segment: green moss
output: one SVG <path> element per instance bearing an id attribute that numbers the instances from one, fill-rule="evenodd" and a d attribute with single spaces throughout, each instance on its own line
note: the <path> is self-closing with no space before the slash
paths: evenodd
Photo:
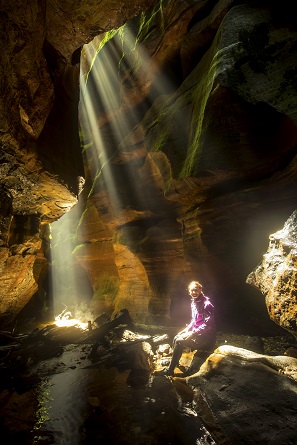
<path id="1" fill-rule="evenodd" d="M 119 77 L 125 77 L 127 82 L 133 83 L 135 79 L 139 76 L 138 71 L 144 66 L 143 53 L 141 50 L 141 44 L 145 44 L 149 47 L 149 42 L 153 42 L 153 47 L 156 47 L 156 40 L 161 41 L 163 32 L 171 21 L 170 15 L 171 9 L 169 6 L 172 0 L 160 0 L 155 6 L 137 16 L 118 29 L 111 30 L 105 33 L 96 48 L 88 69 L 84 75 L 86 87 L 91 72 L 95 66 L 95 62 L 101 55 L 102 50 L 110 51 L 114 54 L 114 49 L 120 53 L 120 57 L 117 68 Z M 99 166 L 90 191 L 89 198 L 100 185 L 100 180 L 102 180 L 102 173 L 103 169 L 114 157 L 119 151 L 119 147 Z M 152 151 L 160 151 L 170 136 L 170 125 L 168 125 L 163 133 L 158 133 L 153 146 Z M 88 137 L 81 129 L 80 136 L 82 151 L 84 153 L 88 152 L 90 148 L 94 148 L 95 144 L 91 136 Z M 167 6 L 166 12 L 164 12 Z"/>
<path id="2" fill-rule="evenodd" d="M 77 245 L 74 249 L 73 248 L 72 255 L 76 255 L 83 247 L 84 249 L 85 244 L 81 244 Z"/>
<path id="3" fill-rule="evenodd" d="M 99 185 L 99 181 L 102 180 L 103 182 L 102 172 L 105 165 L 111 160 L 114 155 L 106 161 L 100 168 L 97 172 L 95 176 L 93 181 L 92 186 L 88 195 L 88 198 L 90 198 L 93 194 L 95 191 L 95 190 Z"/>
<path id="4" fill-rule="evenodd" d="M 168 159 L 164 153 L 163 152 L 160 152 L 156 153 L 152 153 L 151 156 L 155 165 L 156 165 L 163 179 L 164 190 L 165 194 L 168 190 L 171 184 L 172 180 L 172 172 L 171 165 Z"/>
<path id="5" fill-rule="evenodd" d="M 170 99 L 167 99 L 159 109 L 155 105 L 153 113 L 151 110 L 146 116 L 143 123 L 146 130 L 145 142 L 149 151 L 155 152 L 162 150 L 171 162 L 173 177 L 181 178 L 195 175 L 199 166 L 199 156 L 202 145 L 203 137 L 203 132 L 206 124 L 205 117 L 205 111 L 210 94 L 213 91 L 215 79 L 219 71 L 219 66 L 223 50 L 218 50 L 217 45 L 219 36 L 217 36 L 212 46 L 197 66 Z"/>
<path id="6" fill-rule="evenodd" d="M 149 40 L 156 37 L 160 38 L 165 28 L 165 21 L 163 9 L 171 1 L 165 0 L 160 0 L 153 8 L 141 14 L 137 36 L 137 41 L 140 43 L 145 43 Z"/>
<path id="7" fill-rule="evenodd" d="M 143 122 L 143 126 L 146 130 L 145 143 L 149 151 L 154 152 L 163 151 L 169 160 L 172 167 L 172 177 L 181 178 L 195 175 L 199 169 L 199 156 L 202 144 L 205 121 L 205 109 L 217 75 L 221 52 L 217 50 L 218 34 L 211 48 L 205 55 L 197 67 L 188 77 L 172 97 L 161 96 L 146 116 Z M 152 8 L 124 25 L 118 29 L 107 32 L 99 44 L 89 70 L 86 74 L 86 81 L 93 67 L 96 58 L 106 45 L 114 43 L 114 47 L 121 52 L 118 68 L 118 75 L 127 76 L 128 81 L 132 82 L 138 71 L 143 64 L 143 56 L 138 45 L 144 43 L 148 49 L 152 41 L 154 49 L 166 28 L 167 24 L 172 20 L 170 4 L 171 0 L 161 0 Z M 104 163 L 98 170 L 91 189 L 89 196 L 93 194 L 99 183 L 104 166 L 118 153 L 117 149 Z M 85 141 L 82 146 L 85 153 L 92 145 L 92 141 Z"/>
<path id="8" fill-rule="evenodd" d="M 152 144 L 150 147 L 150 151 L 154 152 L 161 151 L 162 151 L 170 136 L 170 127 L 168 126 L 161 131 L 156 134 Z"/>
<path id="9" fill-rule="evenodd" d="M 94 142 L 92 141 L 88 143 L 85 143 L 81 144 L 82 149 L 82 153 L 86 152 L 88 149 L 94 146 Z"/>
<path id="10" fill-rule="evenodd" d="M 85 217 L 88 211 L 88 202 L 84 210 L 81 215 L 77 225 L 76 232 L 76 238 L 78 233 L 78 232 L 84 222 Z M 73 254 L 75 253 L 75 249 L 74 248 Z"/>
<path id="11" fill-rule="evenodd" d="M 194 168 L 197 163 L 197 160 L 201 146 L 201 139 L 205 115 L 205 111 L 209 96 L 213 88 L 215 78 L 217 74 L 217 67 L 219 60 L 219 51 L 216 53 L 216 45 L 213 45 L 212 49 L 207 53 L 205 57 L 200 63 L 197 70 L 195 70 L 195 74 L 199 80 L 195 88 L 192 89 L 192 93 L 189 99 L 190 99 L 193 105 L 193 111 L 191 119 L 189 142 L 189 145 L 187 151 L 187 155 L 182 169 L 180 173 L 180 177 L 187 177 L 193 174 Z"/>
<path id="12" fill-rule="evenodd" d="M 104 300 L 108 299 L 109 302 L 114 301 L 117 295 L 119 288 L 119 278 L 114 276 L 112 277 L 109 275 L 102 275 L 99 279 L 99 280 L 95 287 L 94 292 L 93 300 L 95 299 Z"/>
<path id="13" fill-rule="evenodd" d="M 102 49 L 108 41 L 109 42 L 119 31 L 120 30 L 117 29 L 113 30 L 107 31 L 104 35 L 103 39 L 100 42 L 97 48 L 94 56 L 90 64 L 89 70 L 84 74 L 86 84 L 87 84 L 89 75 L 93 67 L 97 56 Z"/>
<path id="14" fill-rule="evenodd" d="M 111 30 L 105 33 L 96 50 L 90 65 L 89 69 L 84 75 L 86 83 L 87 84 L 90 72 L 93 68 L 96 59 L 104 47 L 114 41 L 117 50 L 121 49 L 122 53 L 118 65 L 118 71 L 121 75 L 125 74 L 135 75 L 143 65 L 143 54 L 140 50 L 139 44 L 148 44 L 148 41 L 161 40 L 164 31 L 166 26 L 166 18 L 164 14 L 164 10 L 165 6 L 171 3 L 171 0 L 160 0 L 154 7 L 142 13 L 138 16 L 128 22 L 118 29 Z"/>

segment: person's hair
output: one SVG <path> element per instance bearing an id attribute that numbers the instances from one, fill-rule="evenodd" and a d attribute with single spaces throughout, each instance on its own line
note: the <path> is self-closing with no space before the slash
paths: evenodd
<path id="1" fill-rule="evenodd" d="M 200 282 L 196 281 L 191 281 L 188 286 L 188 291 L 189 291 L 195 287 L 199 287 L 202 291 L 202 287 L 203 287 Z"/>

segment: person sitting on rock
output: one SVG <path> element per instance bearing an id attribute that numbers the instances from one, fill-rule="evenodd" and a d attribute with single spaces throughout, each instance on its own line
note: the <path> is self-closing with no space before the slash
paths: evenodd
<path id="1" fill-rule="evenodd" d="M 203 294 L 202 285 L 197 281 L 192 281 L 188 286 L 188 292 L 191 298 L 191 322 L 181 331 L 174 337 L 172 346 L 173 352 L 172 358 L 169 367 L 163 371 L 163 374 L 171 376 L 174 375 L 174 369 L 178 364 L 184 349 L 187 347 L 193 350 L 206 350 L 214 344 L 215 338 L 215 330 L 214 307 L 209 298 Z"/>

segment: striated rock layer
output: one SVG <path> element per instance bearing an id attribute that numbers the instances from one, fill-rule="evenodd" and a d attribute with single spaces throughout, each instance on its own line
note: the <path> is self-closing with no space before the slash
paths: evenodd
<path id="1" fill-rule="evenodd" d="M 21 1 L 1 2 L 0 9 L 1 32 L 0 47 L 1 52 L 0 101 L 0 236 L 1 276 L 0 297 L 3 304 L 0 308 L 0 317 L 3 322 L 12 321 L 33 295 L 43 296 L 45 291 L 42 284 L 47 271 L 40 273 L 40 256 L 46 269 L 47 262 L 42 252 L 49 253 L 46 244 L 48 230 L 47 225 L 59 219 L 75 205 L 83 184 L 84 169 L 78 132 L 79 66 L 80 47 L 100 32 L 118 26 L 150 5 L 150 1 L 133 1 L 124 12 L 122 2 L 106 2 L 98 7 L 98 1 L 79 5 L 72 1 L 50 3 L 44 0 L 39 2 L 29 1 L 24 5 Z M 28 241 L 27 229 L 31 224 L 30 236 Z"/>
<path id="2" fill-rule="evenodd" d="M 291 2 L 285 1 L 280 10 L 278 3 L 264 1 L 212 0 L 111 2 L 45 1 L 1 4 L 1 63 L 0 144 L 0 225 L 2 286 L 0 312 L 2 320 L 12 321 L 32 296 L 48 305 L 53 299 L 51 273 L 56 267 L 51 262 L 49 224 L 60 219 L 66 213 L 71 221 L 71 233 L 58 239 L 61 246 L 70 238 L 71 251 L 64 250 L 64 265 L 67 276 L 71 265 L 78 277 L 86 277 L 87 298 L 95 312 L 115 312 L 126 306 L 134 319 L 144 322 L 183 325 L 188 319 L 187 282 L 198 278 L 215 303 L 219 325 L 240 329 L 275 329 L 266 312 L 265 302 L 244 280 L 261 258 L 269 235 L 279 229 L 296 207 L 296 143 L 297 139 L 295 79 L 297 30 Z M 67 300 L 81 292 L 68 286 Z"/>
<path id="3" fill-rule="evenodd" d="M 143 300 L 143 308 L 148 320 L 166 320 L 168 316 L 176 323 L 185 322 L 187 301 L 181 285 L 193 278 L 199 278 L 215 300 L 219 322 L 233 325 L 236 319 L 255 327 L 265 311 L 264 301 L 245 286 L 245 278 L 264 248 L 267 237 L 295 207 L 296 188 L 296 136 L 294 96 L 286 93 L 292 86 L 289 72 L 293 72 L 296 34 L 288 15 L 277 19 L 275 9 L 263 4 L 259 6 L 220 1 L 216 3 L 165 2 L 114 32 L 94 40 L 92 46 L 84 47 L 80 122 L 84 139 L 85 163 L 88 167 L 86 186 L 92 191 L 88 199 L 97 207 L 100 220 L 114 233 L 115 247 L 130 251 L 131 258 L 136 256 L 142 264 L 149 284 L 145 292 L 134 284 L 140 277 L 122 274 L 120 281 L 133 288 L 133 296 L 127 298 L 127 291 L 118 293 L 114 304 L 129 304 L 133 315 L 133 301 Z M 93 112 L 96 125 L 90 129 L 89 119 Z M 106 90 L 107 95 L 98 88 L 97 81 Z M 89 104 L 90 98 L 94 99 L 92 113 Z M 81 226 L 89 223 L 81 219 Z"/>

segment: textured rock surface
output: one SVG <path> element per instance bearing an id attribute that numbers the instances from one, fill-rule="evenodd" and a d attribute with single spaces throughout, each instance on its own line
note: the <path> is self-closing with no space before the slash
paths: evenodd
<path id="1" fill-rule="evenodd" d="M 88 88 L 101 104 L 94 107 L 102 143 L 87 134 L 89 130 L 82 111 L 81 122 L 85 137 L 86 157 L 94 165 L 88 181 L 96 177 L 92 192 L 103 221 L 117 234 L 116 240 L 142 261 L 149 285 L 146 295 L 152 302 L 149 308 L 155 316 L 165 316 L 160 308 L 171 308 L 171 317 L 176 310 L 174 294 L 181 278 L 198 277 L 215 298 L 220 320 L 228 313 L 228 324 L 232 314 L 237 317 L 238 310 L 246 313 L 245 322 L 254 324 L 258 316 L 254 294 L 242 285 L 270 232 L 294 209 L 297 190 L 295 177 L 296 129 L 292 114 L 281 108 L 286 100 L 281 92 L 285 88 L 283 79 L 289 75 L 277 68 L 287 56 L 283 69 L 293 70 L 295 33 L 288 16 L 276 19 L 274 10 L 243 5 L 232 7 L 234 2 L 222 1 L 213 6 L 208 2 L 187 6 L 179 1 L 176 10 L 164 2 L 161 21 L 160 9 L 155 8 L 153 20 L 132 21 L 130 27 L 124 27 L 104 44 L 102 38 L 97 41 L 98 54 L 88 79 Z M 96 90 L 95 75 L 103 79 L 109 76 L 119 95 L 109 100 Z M 95 167 L 96 149 L 103 150 L 109 162 Z M 120 278 L 131 283 L 136 301 L 141 299 L 132 277 L 127 274 Z M 255 59 L 262 60 L 262 82 L 258 80 Z M 117 198 L 108 186 L 111 178 L 115 178 L 115 186 L 120 192 Z M 111 60 L 106 56 L 108 49 L 116 48 L 120 55 Z M 246 71 L 242 86 L 237 79 L 246 66 L 255 68 Z M 272 89 L 274 94 L 278 88 L 279 106 L 271 99 Z M 87 70 L 87 57 L 95 53 L 95 48 L 86 51 L 84 61 Z M 258 47 L 255 42 L 259 28 L 263 41 Z M 287 47 L 287 53 L 278 54 L 279 45 Z M 124 47 L 121 42 L 125 38 L 133 43 Z M 285 29 L 293 29 L 287 42 Z M 120 211 L 111 206 L 119 199 Z M 162 40 L 156 32 L 156 28 L 162 29 Z M 113 94 L 108 81 L 105 87 Z M 275 195 L 279 201 L 275 212 Z M 116 115 L 119 125 L 112 123 Z M 119 293 L 119 301 L 126 296 Z M 164 44 L 170 39 L 170 48 Z M 273 78 L 273 89 L 269 82 Z M 142 56 L 142 64 L 137 63 Z"/>
<path id="2" fill-rule="evenodd" d="M 1 290 L 14 316 L 36 291 L 41 295 L 50 293 L 49 273 L 41 267 L 43 253 L 49 258 L 46 224 L 57 220 L 76 203 L 85 178 L 85 190 L 80 196 L 80 214 L 74 209 L 76 219 L 71 236 L 74 255 L 65 252 L 65 264 L 73 264 L 80 276 L 86 276 L 93 293 L 92 305 L 99 310 L 117 311 L 126 305 L 132 314 L 143 321 L 182 324 L 186 321 L 188 301 L 184 293 L 187 282 L 194 277 L 200 279 L 215 302 L 220 323 L 241 328 L 273 328 L 266 311 L 264 300 L 245 283 L 246 276 L 259 261 L 269 235 L 280 228 L 296 206 L 296 143 L 297 139 L 295 90 L 296 28 L 289 0 L 280 9 L 276 2 L 190 1 L 82 2 L 52 2 L 2 3 L 0 9 L 2 24 L 0 46 L 1 51 L 0 110 L 1 147 L 0 160 L 1 267 L 3 282 L 10 283 L 13 278 L 7 271 L 14 260 L 14 271 L 27 266 L 26 282 L 15 277 L 16 288 L 6 284 Z M 86 116 L 80 107 L 78 120 L 79 87 L 93 98 L 93 113 Z M 30 227 L 33 220 L 35 225 L 25 243 L 24 227 Z M 79 79 L 79 61 L 85 76 Z M 82 49 L 96 35 L 95 41 Z"/>
<path id="3" fill-rule="evenodd" d="M 295 211 L 286 222 L 283 228 L 270 236 L 269 245 L 267 251 L 264 255 L 262 261 L 247 278 L 247 282 L 256 287 L 265 295 L 267 308 L 269 315 L 273 321 L 293 334 L 297 337 L 297 328 L 296 324 L 297 314 L 297 265 L 296 261 L 297 245 L 297 212 Z"/>
<path id="4" fill-rule="evenodd" d="M 233 8 L 224 18 L 221 28 L 223 48 L 224 52 L 223 65 L 220 70 L 219 80 L 221 84 L 229 87 L 245 100 L 254 104 L 263 102 L 288 116 L 296 123 L 296 87 L 293 79 L 296 68 L 295 60 L 296 56 L 296 29 L 290 26 L 288 19 L 291 9 L 286 7 L 281 11 L 277 8 L 270 10 L 261 7 L 257 8 L 246 5 L 242 5 Z"/>
<path id="5" fill-rule="evenodd" d="M 198 373 L 190 377 L 186 381 L 194 390 L 195 394 L 194 399 L 197 411 L 211 430 L 213 436 L 217 443 L 238 444 L 255 444 L 266 443 L 283 445 L 296 442 L 295 420 L 297 409 L 297 358 L 278 356 L 271 357 L 255 353 L 247 350 L 227 345 L 217 348 L 201 367 Z"/>
<path id="6" fill-rule="evenodd" d="M 82 2 L 70 0 L 55 0 L 50 2 L 45 2 L 47 7 L 46 16 L 46 39 L 63 57 L 68 63 L 75 53 L 75 51 L 80 49 L 82 45 L 89 42 L 95 37 L 103 32 L 116 28 L 120 26 L 132 17 L 137 15 L 153 4 L 153 0 L 145 0 L 127 1 L 123 2 L 118 0 L 101 0 L 99 4 L 97 0 L 89 0 L 86 2 Z"/>
<path id="7" fill-rule="evenodd" d="M 78 131 L 79 69 L 79 56 L 75 51 L 104 29 L 115 28 L 150 5 L 150 1 L 131 2 L 126 9 L 121 2 L 106 2 L 98 7 L 98 1 L 80 5 L 76 2 L 29 2 L 25 5 L 18 1 L 0 3 L 1 32 L 0 50 L 1 54 L 0 81 L 0 214 L 1 284 L 0 294 L 3 305 L 0 310 L 2 322 L 11 320 L 39 289 L 43 292 L 41 284 L 43 280 L 39 273 L 39 250 L 43 250 L 41 233 L 45 233 L 41 225 L 56 221 L 75 205 L 82 183 L 81 178 L 84 174 Z M 34 219 L 34 226 L 30 243 L 22 241 L 26 235 L 26 227 L 30 226 Z"/>

